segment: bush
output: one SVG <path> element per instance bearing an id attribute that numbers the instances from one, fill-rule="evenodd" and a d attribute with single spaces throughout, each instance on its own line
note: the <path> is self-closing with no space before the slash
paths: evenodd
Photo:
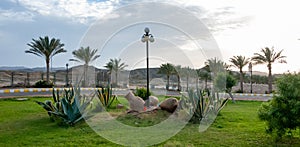
<path id="1" fill-rule="evenodd" d="M 53 82 L 51 82 L 47 83 L 47 81 L 41 80 L 40 80 L 36 82 L 33 87 L 36 88 L 52 88 L 54 86 Z"/>
<path id="2" fill-rule="evenodd" d="M 214 80 L 214 86 L 215 86 L 217 90 L 222 91 L 226 91 L 224 92 L 230 93 L 232 89 L 232 87 L 236 85 L 236 83 L 237 83 L 235 78 L 231 75 L 227 73 L 221 72 L 220 73 L 219 72 Z"/>
<path id="3" fill-rule="evenodd" d="M 140 97 L 144 100 L 146 100 L 148 96 L 151 96 L 151 91 L 149 91 L 149 95 L 147 95 L 147 89 L 145 88 L 136 88 L 136 91 L 134 93 L 135 95 Z"/>
<path id="4" fill-rule="evenodd" d="M 283 136 L 287 134 L 292 135 L 292 131 L 300 127 L 300 116 L 299 118 L 300 112 L 300 75 L 287 74 L 276 80 L 277 91 L 277 95 L 274 95 L 272 100 L 270 102 L 262 104 L 258 111 L 258 115 L 260 119 L 267 122 L 267 127 L 266 131 L 268 134 L 275 135 L 276 139 L 280 139 Z"/>

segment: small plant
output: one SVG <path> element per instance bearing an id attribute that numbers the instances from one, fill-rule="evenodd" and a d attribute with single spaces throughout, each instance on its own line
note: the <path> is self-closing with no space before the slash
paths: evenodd
<path id="1" fill-rule="evenodd" d="M 213 96 L 216 94 L 210 95 L 208 95 L 207 90 L 195 89 L 197 90 L 189 90 L 188 95 L 189 96 L 184 96 L 184 94 L 181 102 L 183 102 L 180 104 L 183 109 L 187 109 L 189 113 L 191 116 L 190 122 L 197 123 L 199 123 L 202 119 L 206 118 L 209 119 L 209 117 L 208 115 L 213 113 L 213 114 L 217 115 L 222 109 L 226 104 L 228 102 L 228 98 L 224 99 L 215 98 L 217 97 Z"/>
<path id="2" fill-rule="evenodd" d="M 299 74 L 294 75 L 292 74 L 287 74 L 280 78 L 276 80 L 277 93 L 270 102 L 264 103 L 261 106 L 258 111 L 258 115 L 261 120 L 266 121 L 267 125 L 266 133 L 274 135 L 276 140 L 280 138 L 285 135 L 292 135 L 292 131 L 300 128 L 300 121 L 299 117 L 300 113 L 300 76 Z"/>
<path id="3" fill-rule="evenodd" d="M 47 81 L 41 80 L 40 80 L 36 82 L 33 87 L 38 88 L 52 88 L 54 86 L 53 82 L 51 82 L 47 83 Z"/>
<path id="4" fill-rule="evenodd" d="M 145 88 L 136 88 L 135 92 L 134 93 L 135 95 L 140 97 L 144 100 L 146 100 L 148 96 L 151 96 L 151 91 L 149 91 L 149 95 L 147 95 L 147 89 Z"/>
<path id="5" fill-rule="evenodd" d="M 80 93 L 80 88 L 72 88 L 70 89 L 66 89 L 63 91 L 62 98 L 60 98 L 60 94 L 59 90 L 55 91 L 54 89 L 53 92 L 53 104 L 51 100 L 46 100 L 43 104 L 43 102 L 36 101 L 36 103 L 40 105 L 47 111 L 50 118 L 53 121 L 63 122 L 63 124 L 71 125 L 72 126 L 79 121 L 83 119 L 83 118 L 86 114 L 86 110 L 92 100 L 92 98 L 88 100 L 85 96 L 81 96 Z"/>
<path id="6" fill-rule="evenodd" d="M 107 88 L 101 88 L 101 90 L 97 89 L 97 95 L 103 107 L 104 106 L 106 108 L 110 108 L 110 107 L 115 100 L 117 100 L 117 96 L 112 94 L 112 89 L 109 84 L 105 87 Z"/>

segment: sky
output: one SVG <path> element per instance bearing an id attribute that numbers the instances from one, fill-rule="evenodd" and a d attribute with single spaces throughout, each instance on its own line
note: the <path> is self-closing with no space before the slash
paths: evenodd
<path id="1" fill-rule="evenodd" d="M 30 48 L 26 44 L 39 37 L 47 36 L 60 39 L 65 45 L 66 53 L 53 56 L 52 67 L 64 67 L 66 63 L 77 65 L 68 61 L 72 58 L 72 52 L 82 46 L 89 46 L 98 50 L 101 56 L 93 65 L 100 68 L 111 58 L 120 58 L 129 65 L 129 69 L 145 66 L 145 43 L 141 43 L 140 39 L 143 34 L 143 29 L 148 26 L 156 41 L 149 44 L 151 66 L 156 67 L 163 63 L 170 62 L 184 66 L 201 67 L 207 59 L 217 56 L 229 64 L 228 59 L 239 54 L 250 58 L 264 47 L 273 47 L 278 52 L 283 49 L 282 54 L 286 56 L 287 64 L 273 64 L 273 73 L 281 73 L 289 71 L 300 72 L 300 62 L 298 62 L 300 45 L 300 11 L 296 0 L 285 1 L 281 0 L 274 1 L 268 0 L 145 0 L 50 0 L 46 1 L 40 0 L 1 0 L 0 5 L 0 66 L 45 67 L 45 59 L 24 52 Z M 252 70 L 267 72 L 267 65 L 255 65 Z M 247 66 L 243 70 L 248 71 Z"/>

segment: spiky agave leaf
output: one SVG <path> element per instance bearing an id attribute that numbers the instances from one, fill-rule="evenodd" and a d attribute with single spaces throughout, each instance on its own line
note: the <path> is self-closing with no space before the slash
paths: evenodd
<path id="1" fill-rule="evenodd" d="M 53 107 L 52 109 L 51 105 L 45 104 L 49 102 L 47 101 L 45 101 L 45 103 L 37 101 L 35 101 L 36 103 L 40 105 L 47 111 L 53 111 Z M 51 101 L 50 100 L 50 102 L 51 102 Z"/>
<path id="2" fill-rule="evenodd" d="M 118 96 L 114 95 L 113 96 L 112 89 L 109 84 L 106 87 L 106 88 L 97 89 L 96 93 L 103 107 L 104 106 L 105 108 L 109 108 L 116 99 L 117 101 L 117 97 Z"/>

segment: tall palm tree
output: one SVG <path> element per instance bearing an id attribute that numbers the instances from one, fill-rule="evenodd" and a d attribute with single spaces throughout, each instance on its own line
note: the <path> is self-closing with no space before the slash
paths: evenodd
<path id="1" fill-rule="evenodd" d="M 216 73 L 223 72 L 228 69 L 229 66 L 227 64 L 220 60 L 216 58 L 211 58 L 213 59 L 209 59 L 204 63 L 207 65 L 208 65 L 211 72 L 212 74 L 213 72 L 213 76 L 215 76 L 218 74 Z"/>
<path id="2" fill-rule="evenodd" d="M 252 59 L 254 62 L 254 64 L 267 64 L 268 72 L 269 70 L 268 79 L 269 93 L 273 92 L 272 91 L 272 63 L 276 62 L 277 60 L 280 63 L 286 63 L 286 60 L 283 59 L 287 57 L 286 56 L 282 56 L 281 54 L 283 50 L 277 53 L 274 51 L 274 47 L 270 48 L 266 47 L 264 48 L 262 48 L 261 51 L 262 54 L 256 53 L 254 53 L 254 57 L 253 55 Z"/>
<path id="3" fill-rule="evenodd" d="M 122 64 L 121 59 L 116 59 L 116 58 L 114 59 L 109 59 L 111 60 L 107 63 L 105 64 L 107 65 L 103 66 L 109 70 L 109 74 L 110 74 L 114 73 L 115 75 L 115 83 L 118 87 L 118 73 L 126 67 L 129 65 L 127 65 L 123 62 Z"/>
<path id="4" fill-rule="evenodd" d="M 178 65 L 176 66 L 175 67 L 175 71 L 174 71 L 177 77 L 177 88 L 178 86 L 177 91 L 181 91 L 181 77 L 183 74 L 183 70 L 181 66 L 182 65 Z"/>
<path id="5" fill-rule="evenodd" d="M 165 63 L 167 64 L 162 64 L 160 67 L 159 72 L 158 70 L 158 74 L 165 74 L 167 77 L 167 82 L 166 89 L 169 90 L 169 87 L 170 75 L 174 74 L 175 69 L 174 65 L 173 65 L 169 63 Z"/>
<path id="6" fill-rule="evenodd" d="M 204 79 L 205 83 L 205 89 L 207 89 L 207 84 L 209 79 L 211 79 L 210 71 L 211 73 L 209 66 L 210 65 L 206 65 L 202 68 L 197 70 L 197 74 L 200 79 Z"/>
<path id="7" fill-rule="evenodd" d="M 39 39 L 38 40 L 32 39 L 32 42 L 31 42 L 27 44 L 30 48 L 30 49 L 25 51 L 25 53 L 29 53 L 45 58 L 46 64 L 47 83 L 49 84 L 49 71 L 50 59 L 54 56 L 61 53 L 68 52 L 63 48 L 64 46 L 65 45 L 61 43 L 59 39 L 52 38 L 50 41 L 48 36 L 43 37 L 45 38 L 39 37 Z"/>
<path id="8" fill-rule="evenodd" d="M 186 78 L 186 91 L 190 90 L 189 89 L 189 83 L 190 79 L 189 81 L 190 77 L 193 77 L 194 73 L 194 70 L 192 68 L 188 67 L 183 67 L 185 68 L 182 68 L 184 75 Z"/>
<path id="9" fill-rule="evenodd" d="M 249 58 L 244 57 L 246 56 L 241 56 L 242 55 L 238 56 L 233 56 L 231 59 L 230 57 L 230 61 L 234 67 L 238 68 L 240 73 L 240 88 L 243 93 L 243 84 L 244 80 L 243 67 L 247 65 L 249 62 Z"/>
<path id="10" fill-rule="evenodd" d="M 88 47 L 82 47 L 78 49 L 73 51 L 72 54 L 75 57 L 72 59 L 70 59 L 70 61 L 81 62 L 85 63 L 84 64 L 84 69 L 83 73 L 84 79 L 83 86 L 86 86 L 87 82 L 86 80 L 87 76 L 87 73 L 86 72 L 88 69 L 89 64 L 94 61 L 101 56 L 96 54 L 98 50 L 96 49 L 90 49 L 89 45 Z"/>

